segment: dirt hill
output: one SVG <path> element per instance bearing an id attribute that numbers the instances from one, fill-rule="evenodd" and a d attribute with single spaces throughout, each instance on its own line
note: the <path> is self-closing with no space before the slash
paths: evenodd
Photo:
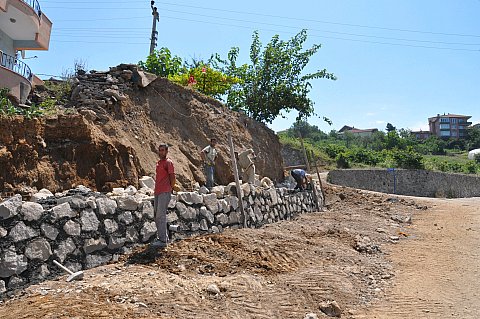
<path id="1" fill-rule="evenodd" d="M 100 191 L 107 191 L 114 187 L 138 184 L 138 178 L 145 174 L 153 176 L 155 163 L 158 159 L 156 151 L 159 143 L 165 142 L 171 145 L 169 155 L 176 165 L 176 170 L 179 181 L 187 189 L 195 182 L 204 183 L 200 151 L 213 136 L 218 139 L 219 159 L 216 175 L 217 182 L 222 185 L 234 180 L 231 170 L 227 132 L 231 131 L 236 149 L 253 148 L 257 154 L 256 165 L 258 174 L 279 181 L 283 175 L 282 167 L 281 146 L 276 135 L 264 125 L 236 112 L 231 111 L 218 101 L 160 78 L 146 80 L 145 74 L 132 65 L 122 65 L 105 72 L 94 72 L 77 77 L 68 107 L 61 114 L 46 118 L 28 119 L 21 117 L 0 117 L 0 192 L 19 191 L 27 193 L 30 187 L 41 188 L 57 191 L 70 188 L 75 185 L 82 184 Z"/>

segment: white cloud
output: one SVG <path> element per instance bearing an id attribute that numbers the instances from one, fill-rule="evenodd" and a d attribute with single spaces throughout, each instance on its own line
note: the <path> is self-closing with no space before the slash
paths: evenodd
<path id="1" fill-rule="evenodd" d="M 374 122 L 377 124 L 385 124 L 386 122 L 387 121 L 378 120 Z"/>

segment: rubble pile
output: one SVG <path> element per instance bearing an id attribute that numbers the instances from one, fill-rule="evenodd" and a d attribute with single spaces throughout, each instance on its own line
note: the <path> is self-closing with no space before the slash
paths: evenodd
<path id="1" fill-rule="evenodd" d="M 81 186 L 55 195 L 44 189 L 33 195 L 30 201 L 23 201 L 21 195 L 16 195 L 0 203 L 0 292 L 5 292 L 53 277 L 62 273 L 61 269 L 54 265 L 53 260 L 59 261 L 73 271 L 95 267 L 118 259 L 119 255 L 129 252 L 132 247 L 153 241 L 157 235 L 154 219 L 152 179 L 144 176 L 139 182 L 142 187 L 138 190 L 132 186 L 125 188 L 114 188 L 112 192 L 105 194 L 91 191 L 88 187 Z M 303 212 L 314 212 L 316 208 L 311 191 L 297 192 L 284 188 L 264 188 L 246 184 L 241 185 L 246 221 L 242 215 L 234 183 L 226 186 L 216 186 L 210 191 L 204 187 L 195 192 L 179 192 L 172 196 L 167 217 L 167 224 L 177 226 L 170 239 L 175 240 L 197 235 L 222 232 L 226 228 L 256 227 L 281 220 L 288 220 Z"/>
<path id="2" fill-rule="evenodd" d="M 137 65 L 131 64 L 121 64 L 115 67 L 110 67 L 109 71 L 97 71 L 93 70 L 87 73 L 78 74 L 74 80 L 71 97 L 70 99 L 80 113 L 86 116 L 92 115 L 87 110 L 93 111 L 101 119 L 108 120 L 106 113 L 118 102 L 125 101 L 127 98 L 124 93 L 131 92 L 134 87 L 145 87 L 157 78 L 155 75 L 139 70 Z"/>

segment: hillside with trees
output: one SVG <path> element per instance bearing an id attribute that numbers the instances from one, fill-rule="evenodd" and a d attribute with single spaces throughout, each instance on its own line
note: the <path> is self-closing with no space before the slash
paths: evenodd
<path id="1" fill-rule="evenodd" d="M 288 130 L 278 133 L 282 144 L 299 149 L 300 145 L 300 136 L 302 136 L 307 150 L 312 151 L 327 169 L 338 168 L 363 167 L 397 168 L 434 170 L 448 172 L 475 174 L 480 173 L 480 158 L 476 157 L 475 161 L 466 159 L 468 151 L 480 147 L 480 128 L 471 127 L 467 128 L 467 137 L 463 139 L 450 139 L 446 140 L 433 136 L 425 140 L 417 140 L 408 129 L 397 129 L 389 122 L 384 132 L 380 131 L 374 133 L 370 136 L 362 137 L 347 131 L 342 133 L 333 130 L 328 133 L 323 132 L 316 126 L 310 124 L 306 121 L 297 121 Z"/>

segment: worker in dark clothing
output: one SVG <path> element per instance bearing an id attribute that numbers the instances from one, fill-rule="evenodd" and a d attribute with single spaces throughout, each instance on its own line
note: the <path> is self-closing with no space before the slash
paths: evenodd
<path id="1" fill-rule="evenodd" d="M 306 171 L 302 169 L 295 169 L 291 171 L 291 175 L 295 180 L 297 184 L 296 185 L 294 189 L 304 190 L 307 188 L 308 180 L 310 180 L 310 175 L 306 173 Z"/>

